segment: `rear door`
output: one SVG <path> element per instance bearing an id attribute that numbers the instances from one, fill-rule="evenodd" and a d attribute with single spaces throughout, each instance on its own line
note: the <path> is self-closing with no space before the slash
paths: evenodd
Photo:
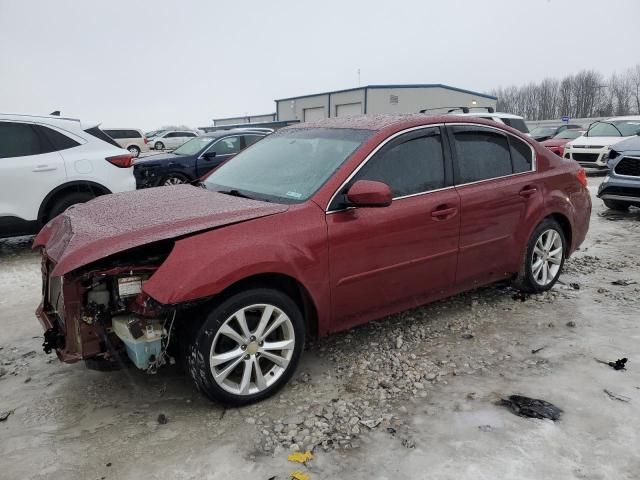
<path id="1" fill-rule="evenodd" d="M 454 285 L 459 229 L 459 196 L 451 184 L 451 170 L 444 137 L 439 127 L 429 127 L 401 135 L 385 145 L 360 169 L 334 199 L 327 215 L 330 263 L 330 278 L 333 302 L 333 316 L 342 328 L 412 306 L 419 305 Z M 390 186 L 394 198 L 391 206 L 380 208 L 341 208 L 340 199 L 347 188 L 357 180 L 374 180 L 383 182 Z"/>
<path id="2" fill-rule="evenodd" d="M 15 217 L 28 221 L 37 220 L 38 211 L 42 202 L 48 193 L 66 180 L 67 175 L 63 158 L 55 149 L 37 126 L 29 123 L 18 122 L 0 121 L 0 217 L 6 216 Z"/>
<path id="3" fill-rule="evenodd" d="M 213 143 L 197 160 L 197 177 L 201 177 L 239 153 L 242 147 L 242 135 L 236 135 L 222 138 Z M 205 156 L 205 153 L 215 152 L 215 156 Z"/>
<path id="4" fill-rule="evenodd" d="M 470 288 L 509 276 L 518 268 L 523 247 L 520 233 L 527 209 L 541 201 L 539 182 L 533 170 L 533 149 L 524 141 L 501 130 L 483 126 L 462 125 L 448 127 L 454 156 L 454 178 L 461 205 L 460 241 L 456 285 L 465 288 Z"/>

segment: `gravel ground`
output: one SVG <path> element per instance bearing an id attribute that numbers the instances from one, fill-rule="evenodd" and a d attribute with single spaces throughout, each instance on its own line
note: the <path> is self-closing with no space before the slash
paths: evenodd
<path id="1" fill-rule="evenodd" d="M 304 471 L 314 479 L 375 478 L 492 479 L 634 479 L 640 477 L 640 367 L 638 361 L 640 282 L 640 210 L 633 209 L 627 214 L 607 212 L 595 197 L 590 235 L 583 247 L 567 264 L 560 283 L 545 295 L 521 296 L 506 285 L 494 285 L 385 319 L 308 345 L 294 381 L 273 398 L 255 406 L 227 410 L 202 398 L 176 368 L 150 376 L 135 370 L 106 373 L 87 371 L 82 364 L 64 365 L 41 351 L 41 331 L 33 313 L 40 296 L 39 260 L 29 249 L 30 238 L 0 240 L 0 321 L 0 412 L 11 412 L 0 424 L 0 469 L 7 478 L 51 479 L 122 478 L 227 478 L 287 479 L 293 470 Z M 565 410 L 559 422 L 520 418 L 494 403 L 513 393 L 545 399 Z M 294 450 L 313 450 L 315 458 L 302 465 L 287 462 L 287 455 Z M 628 371 L 616 371 L 594 359 L 609 361 L 629 357 Z M 594 193 L 600 178 L 591 178 L 589 187 Z"/>

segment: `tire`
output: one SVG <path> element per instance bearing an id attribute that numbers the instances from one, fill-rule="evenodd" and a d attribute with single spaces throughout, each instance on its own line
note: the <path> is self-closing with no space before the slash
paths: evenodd
<path id="1" fill-rule="evenodd" d="M 136 158 L 138 158 L 140 154 L 140 149 L 136 146 L 129 146 L 127 150 Z"/>
<path id="2" fill-rule="evenodd" d="M 190 181 L 185 175 L 178 173 L 171 173 L 162 178 L 158 185 L 164 186 L 168 186 L 188 183 Z"/>
<path id="3" fill-rule="evenodd" d="M 630 205 L 629 203 L 613 200 L 603 200 L 605 206 L 609 209 L 623 212 L 628 211 Z"/>
<path id="4" fill-rule="evenodd" d="M 46 220 L 48 221 L 56 217 L 73 205 L 86 202 L 96 197 L 95 195 L 85 192 L 76 192 L 67 194 L 56 201 L 53 205 Z"/>
<path id="5" fill-rule="evenodd" d="M 256 288 L 237 293 L 213 308 L 189 344 L 186 363 L 189 374 L 200 391 L 210 399 L 227 405 L 240 406 L 260 401 L 276 393 L 292 376 L 299 362 L 305 338 L 305 322 L 297 305 L 286 295 L 279 291 L 265 288 Z M 247 327 L 243 335 L 238 318 L 242 311 Z M 264 313 L 267 322 L 261 325 Z M 260 332 L 268 334 L 261 338 Z M 287 348 L 266 348 L 279 346 Z M 215 355 L 218 362 L 213 363 Z"/>
<path id="6" fill-rule="evenodd" d="M 567 249 L 565 235 L 559 224 L 554 220 L 547 218 L 536 227 L 528 243 L 524 262 L 516 278 L 513 282 L 514 287 L 526 293 L 540 293 L 551 289 L 558 279 L 563 267 Z M 552 240 L 549 248 L 548 240 Z"/>
<path id="7" fill-rule="evenodd" d="M 157 150 L 164 150 L 165 147 L 163 143 L 158 141 L 154 145 L 154 149 Z"/>

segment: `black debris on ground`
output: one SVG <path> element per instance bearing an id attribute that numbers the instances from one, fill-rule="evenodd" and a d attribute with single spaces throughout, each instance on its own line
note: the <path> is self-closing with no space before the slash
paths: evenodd
<path id="1" fill-rule="evenodd" d="M 507 407 L 515 414 L 523 417 L 543 419 L 549 419 L 554 421 L 558 420 L 563 412 L 564 411 L 550 403 L 543 400 L 517 395 L 511 395 L 506 399 L 502 399 L 496 404 L 498 405 Z"/>
<path id="2" fill-rule="evenodd" d="M 520 292 L 513 294 L 512 297 L 513 300 L 518 301 L 524 302 L 528 299 L 528 295 L 524 293 Z"/>
<path id="3" fill-rule="evenodd" d="M 167 416 L 164 414 L 162 413 L 158 415 L 157 420 L 158 424 L 162 425 L 167 424 L 168 420 Z"/>
<path id="4" fill-rule="evenodd" d="M 546 348 L 546 346 L 542 346 L 542 347 L 536 349 L 532 349 L 531 352 L 532 354 L 536 354 L 545 348 Z"/>
<path id="5" fill-rule="evenodd" d="M 580 290 L 580 285 L 577 283 L 569 283 L 569 287 L 570 287 L 575 290 Z"/>
<path id="6" fill-rule="evenodd" d="M 620 371 L 626 370 L 626 364 L 628 360 L 629 359 L 625 358 L 619 359 L 614 362 L 609 362 L 601 360 L 596 358 L 595 360 L 600 363 L 607 365 L 611 367 L 615 370 Z"/>
<path id="7" fill-rule="evenodd" d="M 2 421 L 6 421 L 8 418 L 13 412 L 13 410 L 10 410 L 6 411 L 0 411 L 0 422 Z"/>
<path id="8" fill-rule="evenodd" d="M 570 328 L 574 328 L 576 327 L 576 323 L 574 321 L 570 321 L 566 323 L 566 326 Z"/>
<path id="9" fill-rule="evenodd" d="M 612 285 L 621 286 L 627 286 L 632 285 L 637 283 L 636 281 L 628 279 L 617 279 L 619 280 L 611 281 Z"/>

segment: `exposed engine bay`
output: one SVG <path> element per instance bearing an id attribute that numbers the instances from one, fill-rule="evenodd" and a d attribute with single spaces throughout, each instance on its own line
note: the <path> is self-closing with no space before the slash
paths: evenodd
<path id="1" fill-rule="evenodd" d="M 107 358 L 118 358 L 123 345 L 127 356 L 137 368 L 153 373 L 159 367 L 169 361 L 166 353 L 175 316 L 175 312 L 150 309 L 144 298 L 142 291 L 143 284 L 150 277 L 150 272 L 129 271 L 111 275 L 99 275 L 94 277 L 86 292 L 86 301 L 82 310 L 81 321 L 87 324 L 102 327 Z M 122 345 L 113 339 L 114 334 Z"/>

